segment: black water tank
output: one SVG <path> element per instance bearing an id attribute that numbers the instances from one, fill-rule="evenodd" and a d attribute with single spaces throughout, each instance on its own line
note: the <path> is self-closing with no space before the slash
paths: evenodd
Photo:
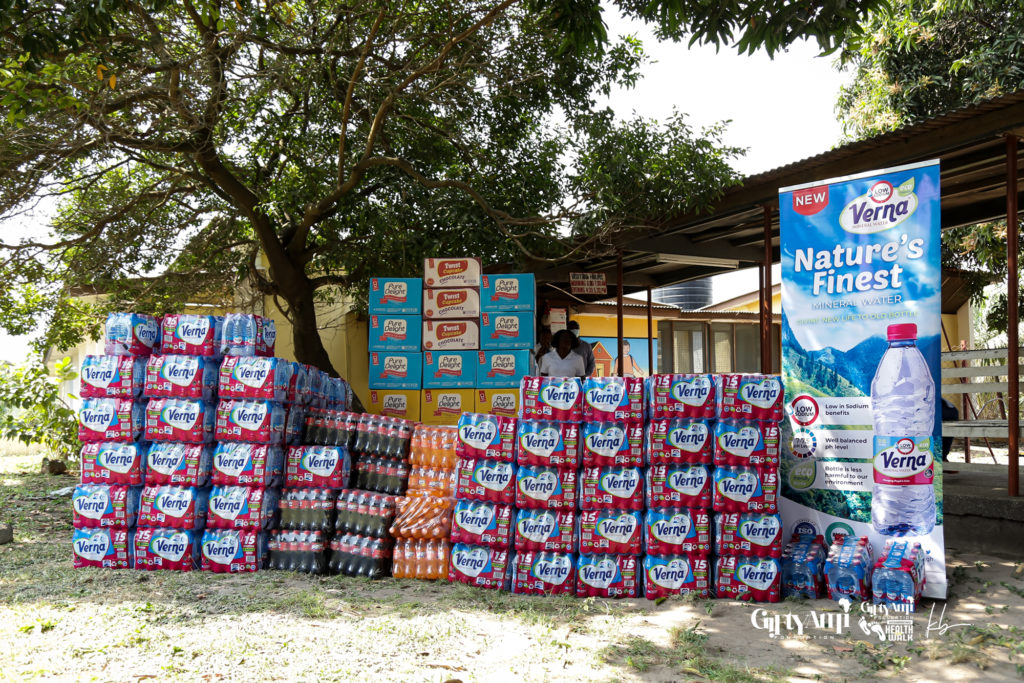
<path id="1" fill-rule="evenodd" d="M 676 306 L 685 311 L 697 310 L 712 304 L 712 288 L 711 277 L 702 279 L 685 282 L 658 289 L 652 290 L 652 298 L 657 302 Z"/>

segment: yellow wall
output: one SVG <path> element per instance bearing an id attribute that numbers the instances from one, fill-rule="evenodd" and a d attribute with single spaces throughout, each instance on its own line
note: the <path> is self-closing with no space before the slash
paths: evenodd
<path id="1" fill-rule="evenodd" d="M 618 333 L 617 326 L 617 321 L 614 311 L 609 315 L 586 313 L 574 313 L 569 317 L 579 323 L 581 337 L 585 338 L 592 337 L 617 337 Z M 624 316 L 623 322 L 624 326 L 624 337 L 639 338 L 647 338 L 647 319 L 645 315 L 641 317 L 633 316 Z M 656 313 L 653 317 L 653 338 L 657 339 L 657 323 L 660 318 Z"/>
<path id="2" fill-rule="evenodd" d="M 759 300 L 755 298 L 754 300 L 748 303 L 736 305 L 726 309 L 733 312 L 745 312 L 758 313 L 760 304 Z M 781 293 L 773 295 L 772 300 L 772 308 L 773 314 L 781 313 Z"/>

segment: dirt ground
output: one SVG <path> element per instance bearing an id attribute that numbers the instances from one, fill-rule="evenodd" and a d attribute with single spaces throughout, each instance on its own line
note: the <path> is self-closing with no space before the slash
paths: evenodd
<path id="1" fill-rule="evenodd" d="M 489 681 L 608 680 L 639 681 L 857 681 L 864 680 L 939 681 L 1024 680 L 1024 559 L 948 552 L 951 592 L 948 602 L 927 602 L 910 620 L 904 615 L 869 615 L 853 605 L 847 622 L 839 605 L 830 601 L 786 601 L 772 606 L 717 600 L 670 599 L 658 605 L 648 601 L 526 597 L 438 582 L 300 576 L 271 571 L 241 576 L 71 569 L 70 501 L 49 493 L 75 483 L 74 474 L 57 477 L 37 475 L 38 455 L 0 456 L 0 519 L 15 525 L 15 543 L 0 547 L 0 680 L 311 680 Z M 768 629 L 778 615 L 778 634 Z"/>

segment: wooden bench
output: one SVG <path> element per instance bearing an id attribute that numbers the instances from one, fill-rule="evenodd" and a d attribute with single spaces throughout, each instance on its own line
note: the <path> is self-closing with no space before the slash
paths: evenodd
<path id="1" fill-rule="evenodd" d="M 942 364 L 952 363 L 951 367 L 941 367 L 941 377 L 958 379 L 955 383 L 943 383 L 939 389 L 943 395 L 966 395 L 967 401 L 953 401 L 961 412 L 961 420 L 941 422 L 943 437 L 982 438 L 1008 439 L 1009 426 L 1006 414 L 1005 394 L 1010 390 L 1007 378 L 1009 353 L 1007 348 L 943 352 L 941 356 Z M 976 419 L 991 402 L 998 405 L 1001 419 Z M 989 394 L 996 395 L 979 406 L 970 399 L 970 395 Z M 1023 348 L 1018 351 L 1017 363 L 1024 378 L 1024 366 L 1020 365 L 1019 355 L 1024 354 Z M 999 364 L 983 364 L 991 360 L 999 361 Z M 965 454 L 969 460 L 969 453 L 965 447 Z M 1019 431 L 1024 436 L 1024 426 Z M 983 381 L 971 381 L 979 378 Z"/>

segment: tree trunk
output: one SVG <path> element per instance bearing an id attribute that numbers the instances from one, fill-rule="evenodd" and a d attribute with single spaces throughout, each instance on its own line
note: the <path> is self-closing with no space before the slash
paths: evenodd
<path id="1" fill-rule="evenodd" d="M 318 367 L 326 371 L 333 377 L 339 377 L 324 346 L 318 330 L 315 306 L 311 288 L 307 279 L 303 277 L 306 281 L 295 287 L 281 286 L 282 295 L 289 305 L 295 357 L 299 362 Z"/>

